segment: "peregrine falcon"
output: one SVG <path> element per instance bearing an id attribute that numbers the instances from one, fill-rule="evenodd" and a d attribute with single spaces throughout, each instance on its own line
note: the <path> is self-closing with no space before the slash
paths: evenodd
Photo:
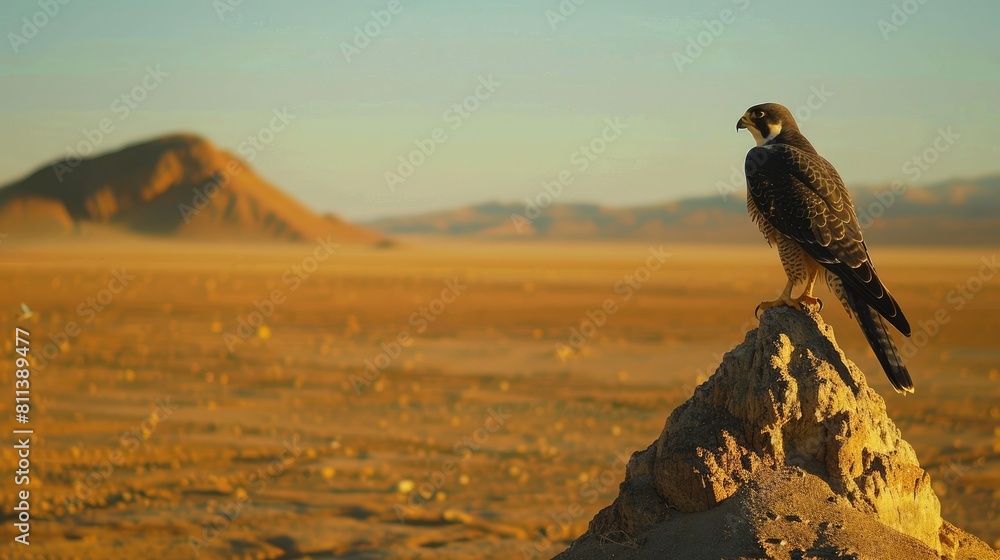
<path id="1" fill-rule="evenodd" d="M 913 392 L 911 378 L 888 332 L 886 321 L 909 338 L 911 329 L 898 304 L 879 279 L 871 261 L 849 193 L 835 168 L 820 155 L 800 131 L 790 111 L 780 104 L 768 103 L 750 107 L 737 122 L 737 131 L 746 128 L 758 144 L 747 153 L 745 171 L 748 189 L 747 211 L 770 245 L 776 246 L 788 281 L 777 300 L 760 303 L 758 311 L 782 304 L 801 309 L 804 305 L 818 305 L 822 310 L 822 302 L 811 293 L 821 271 L 828 286 L 858 323 L 894 388 L 899 392 Z M 804 292 L 794 299 L 790 292 L 798 284 L 804 284 Z"/>

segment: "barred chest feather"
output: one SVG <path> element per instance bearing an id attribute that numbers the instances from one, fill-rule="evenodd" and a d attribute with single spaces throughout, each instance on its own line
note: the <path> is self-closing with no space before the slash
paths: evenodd
<path id="1" fill-rule="evenodd" d="M 775 242 L 777 233 L 769 222 L 765 218 L 754 202 L 748 190 L 747 199 L 747 209 L 752 221 L 756 223 L 764 238 L 768 241 L 769 245 Z"/>

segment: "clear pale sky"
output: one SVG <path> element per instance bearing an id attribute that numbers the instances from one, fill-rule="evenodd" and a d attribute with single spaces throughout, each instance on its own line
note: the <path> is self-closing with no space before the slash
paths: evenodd
<path id="1" fill-rule="evenodd" d="M 53 17 L 44 16 L 37 0 L 5 0 L 0 6 L 0 183 L 17 179 L 87 139 L 84 133 L 108 118 L 115 127 L 97 143 L 97 153 L 173 131 L 195 131 L 230 151 L 271 123 L 275 109 L 295 116 L 251 161 L 260 173 L 314 208 L 357 220 L 497 200 L 518 200 L 540 193 L 541 183 L 568 169 L 574 178 L 559 200 L 631 205 L 718 193 L 753 141 L 734 127 L 746 107 L 764 101 L 780 102 L 803 114 L 814 89 L 832 93 L 800 127 L 851 185 L 909 179 L 903 164 L 933 144 L 942 126 L 960 137 L 918 178 L 921 183 L 957 177 L 975 177 L 1000 170 L 1000 32 L 1000 1 L 858 0 L 831 2 L 776 0 L 587 0 L 553 26 L 549 12 L 558 13 L 560 0 L 406 1 L 388 25 L 374 24 L 371 12 L 387 9 L 390 0 L 284 1 L 245 0 L 103 1 L 65 0 Z M 392 193 L 384 175 L 438 127 L 448 138 Z M 602 133 L 606 119 L 618 117 L 627 127 L 584 172 L 570 155 Z M 499 84 L 459 126 L 449 108 L 474 94 L 481 79 L 490 77 Z M 142 85 L 148 66 L 167 74 L 125 113 L 121 96 Z M 343 49 L 366 24 L 379 34 L 347 61 Z M 678 68 L 677 58 L 702 31 L 703 51 Z M 879 19 L 892 24 L 893 5 L 913 11 L 896 30 L 879 27 Z M 30 39 L 24 31 L 24 18 L 46 21 Z M 219 5 L 239 4 L 219 17 Z"/>

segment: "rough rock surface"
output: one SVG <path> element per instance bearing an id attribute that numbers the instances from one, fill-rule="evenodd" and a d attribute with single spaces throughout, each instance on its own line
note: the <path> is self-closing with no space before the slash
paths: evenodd
<path id="1" fill-rule="evenodd" d="M 986 544 L 943 521 L 928 473 L 921 469 L 915 453 L 886 414 L 885 403 L 867 384 L 863 374 L 838 348 L 831 328 L 819 318 L 786 307 L 765 311 L 759 328 L 748 333 L 744 342 L 727 354 L 715 374 L 669 416 L 661 436 L 647 449 L 632 455 L 618 499 L 592 519 L 588 532 L 557 558 L 566 559 L 599 558 L 771 558 L 1000 559 Z"/>

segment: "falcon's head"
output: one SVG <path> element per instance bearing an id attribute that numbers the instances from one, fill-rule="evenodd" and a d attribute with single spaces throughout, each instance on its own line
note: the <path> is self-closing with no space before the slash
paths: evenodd
<path id="1" fill-rule="evenodd" d="M 759 146 L 768 143 L 778 136 L 784 130 L 798 130 L 794 118 L 789 110 L 782 105 L 774 103 L 766 103 L 750 107 L 739 120 L 736 126 L 737 131 L 744 128 L 749 130 Z"/>

